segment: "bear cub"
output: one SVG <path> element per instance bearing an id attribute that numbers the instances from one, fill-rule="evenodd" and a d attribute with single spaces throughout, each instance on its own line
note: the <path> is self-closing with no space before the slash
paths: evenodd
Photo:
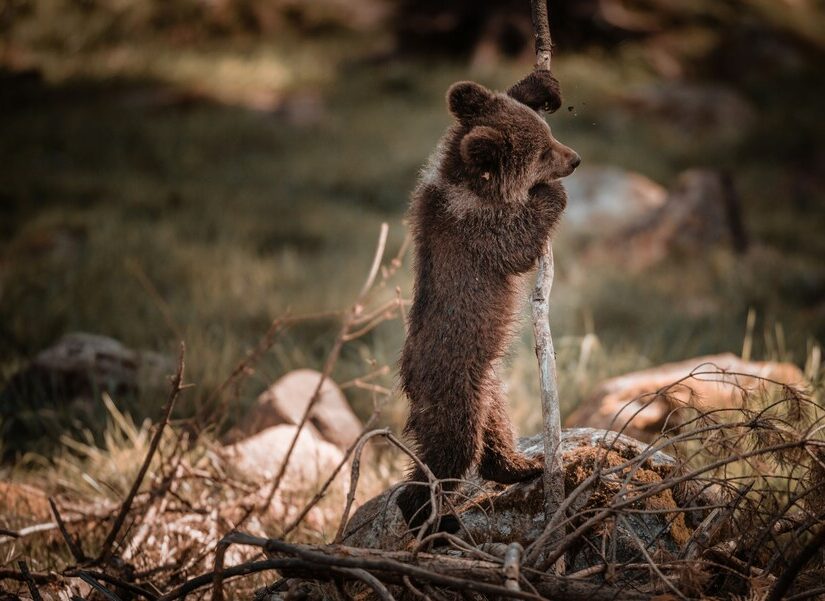
<path id="1" fill-rule="evenodd" d="M 515 86 L 508 94 L 494 92 L 473 82 L 458 82 L 448 91 L 448 104 L 455 121 L 442 138 L 412 195 L 409 217 L 415 249 L 415 279 L 413 303 L 408 318 L 408 332 L 400 363 L 401 385 L 411 404 L 405 432 L 415 445 L 418 455 L 448 492 L 475 466 L 482 478 L 507 485 L 541 474 L 542 458 L 527 458 L 516 450 L 505 396 L 495 370 L 507 349 L 519 302 L 520 276 L 534 267 L 565 207 L 567 198 L 559 179 L 571 174 L 581 161 L 577 153 L 555 140 L 547 123 L 532 109 L 547 103 L 528 88 Z M 415 531 L 427 520 L 431 511 L 426 475 L 414 467 L 397 501 L 406 522 Z M 455 529 L 442 521 L 440 529 Z"/>

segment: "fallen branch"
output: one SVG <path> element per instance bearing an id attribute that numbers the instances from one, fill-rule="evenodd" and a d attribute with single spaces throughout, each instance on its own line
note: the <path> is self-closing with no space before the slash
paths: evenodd
<path id="1" fill-rule="evenodd" d="M 274 558 L 269 563 L 251 562 L 220 571 L 223 579 L 235 569 L 248 574 L 250 569 L 278 569 L 284 577 L 329 579 L 333 573 L 346 577 L 338 568 L 366 570 L 383 583 L 404 585 L 404 577 L 459 591 L 471 591 L 484 594 L 537 601 L 547 598 L 563 598 L 570 601 L 640 601 L 648 596 L 603 585 L 565 578 L 560 576 L 531 572 L 529 579 L 539 594 L 506 588 L 501 563 L 434 554 L 357 548 L 340 545 L 313 546 L 287 543 L 276 539 L 267 539 L 235 531 L 223 538 L 222 545 L 238 544 L 259 547 Z M 188 583 L 161 597 L 157 601 L 171 601 L 214 582 L 215 572 L 196 578 L 198 586 Z"/>
<path id="2" fill-rule="evenodd" d="M 119 588 L 130 592 L 137 595 L 141 596 L 150 601 L 154 601 L 158 596 L 145 588 L 138 585 L 110 575 L 104 572 L 92 570 L 79 570 L 68 570 L 61 575 L 65 577 L 82 577 L 85 575 L 94 579 L 109 583 Z"/>
<path id="3" fill-rule="evenodd" d="M 790 563 L 775 584 L 767 598 L 766 601 L 780 601 L 790 589 L 799 573 L 802 569 L 814 556 L 818 552 L 825 546 L 825 524 L 821 524 L 818 530 L 811 538 L 794 559 Z"/>

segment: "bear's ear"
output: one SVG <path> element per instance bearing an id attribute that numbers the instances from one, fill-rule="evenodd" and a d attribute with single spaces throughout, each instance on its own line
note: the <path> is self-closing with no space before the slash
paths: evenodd
<path id="1" fill-rule="evenodd" d="M 467 81 L 454 83 L 448 91 L 447 95 L 449 111 L 460 121 L 465 122 L 477 116 L 482 113 L 493 98 L 493 93 L 486 88 L 476 83 Z"/>
<path id="2" fill-rule="evenodd" d="M 552 113 L 558 109 L 562 103 L 559 81 L 547 70 L 535 70 L 506 91 L 509 96 L 537 111 L 542 110 Z"/>
<path id="3" fill-rule="evenodd" d="M 505 142 L 503 134 L 494 128 L 486 126 L 475 126 L 462 139 L 460 145 L 461 156 L 465 163 L 477 169 L 485 171 L 494 169 L 499 162 L 505 150 Z"/>

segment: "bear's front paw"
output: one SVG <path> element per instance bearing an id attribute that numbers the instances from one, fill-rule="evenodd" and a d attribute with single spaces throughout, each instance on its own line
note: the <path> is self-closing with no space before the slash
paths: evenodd
<path id="1" fill-rule="evenodd" d="M 561 106 L 562 101 L 559 83 L 549 70 L 538 70 L 531 73 L 510 88 L 507 93 L 511 97 L 537 111 L 541 110 L 552 113 Z"/>
<path id="2" fill-rule="evenodd" d="M 544 454 L 542 454 L 537 456 L 526 458 L 526 465 L 524 470 L 526 475 L 524 479 L 528 479 L 540 475 L 544 469 Z"/>
<path id="3" fill-rule="evenodd" d="M 482 461 L 478 471 L 482 478 L 502 484 L 512 484 L 534 478 L 543 473 L 543 456 L 529 457 L 515 453 L 508 456 L 494 457 L 488 457 L 486 461 Z"/>

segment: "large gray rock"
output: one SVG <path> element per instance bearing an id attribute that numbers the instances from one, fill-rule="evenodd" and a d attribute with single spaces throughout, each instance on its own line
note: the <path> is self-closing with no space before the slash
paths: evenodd
<path id="1" fill-rule="evenodd" d="M 613 166 L 584 166 L 564 180 L 569 200 L 564 217 L 565 222 L 564 233 L 579 237 L 606 238 L 649 216 L 663 205 L 667 196 L 667 189 L 643 175 Z"/>
<path id="2" fill-rule="evenodd" d="M 712 169 L 691 169 L 680 174 L 663 203 L 647 212 L 639 212 L 620 227 L 603 233 L 596 227 L 598 234 L 583 257 L 582 264 L 617 264 L 635 271 L 641 271 L 660 263 L 669 256 L 700 257 L 715 249 L 728 248 L 738 252 L 745 251 L 748 243 L 742 219 L 740 203 L 731 179 L 725 173 Z"/>
<path id="3" fill-rule="evenodd" d="M 149 351 L 139 351 L 128 348 L 114 338 L 80 332 L 75 332 L 64 336 L 53 345 L 39 353 L 26 371 L 41 378 L 59 380 L 67 384 L 66 395 L 83 396 L 102 390 L 114 393 L 151 388 L 165 384 L 167 377 L 175 371 L 175 364 L 169 357 Z"/>
<path id="4" fill-rule="evenodd" d="M 674 509 L 673 513 L 627 513 L 622 520 L 612 520 L 609 527 L 589 534 L 568 554 L 567 565 L 576 570 L 601 562 L 596 549 L 606 548 L 619 562 L 637 560 L 639 551 L 636 540 L 641 540 L 652 555 L 658 549 L 675 554 L 686 543 L 692 530 L 706 515 L 700 508 L 679 513 L 678 507 L 703 505 L 708 499 L 695 496 L 692 485 L 680 485 L 639 502 L 635 509 Z M 507 487 L 473 478 L 456 496 L 460 518 L 476 543 L 500 543 L 519 542 L 525 547 L 535 540 L 544 529 L 543 492 L 541 477 Z M 617 465 L 644 452 L 648 446 L 631 438 L 608 431 L 589 428 L 564 429 L 562 447 L 565 470 L 565 486 L 567 495 L 590 474 L 596 461 L 607 452 L 606 466 Z M 343 543 L 347 545 L 388 550 L 404 549 L 413 542 L 394 499 L 401 487 L 395 487 L 372 499 L 359 508 L 349 521 Z M 678 470 L 677 462 L 665 453 L 657 452 L 640 465 L 633 482 L 644 483 L 656 482 Z M 571 514 L 583 513 L 602 506 L 611 499 L 620 486 L 621 478 L 604 477 L 593 495 L 576 502 L 571 508 Z M 542 436 L 520 439 L 520 448 L 529 456 L 539 455 L 543 450 Z M 458 535 L 466 539 L 466 532 Z"/>
<path id="5" fill-rule="evenodd" d="M 255 405 L 244 417 L 231 439 L 237 440 L 245 436 L 250 436 L 273 426 L 285 424 L 298 425 L 316 389 L 322 373 L 309 369 L 298 369 L 285 374 L 259 396 Z M 326 378 L 321 387 L 320 396 L 309 416 L 310 429 L 315 431 L 320 437 L 342 449 L 348 448 L 359 436 L 363 428 L 361 422 L 354 413 L 340 388 L 331 379 Z"/>
<path id="6" fill-rule="evenodd" d="M 8 453 L 30 449 L 45 452 L 47 444 L 55 444 L 61 434 L 71 427 L 84 428 L 99 424 L 102 415 L 101 394 L 106 392 L 119 401 L 142 394 L 148 394 L 167 389 L 170 375 L 175 372 L 175 365 L 171 358 L 154 352 L 133 350 L 114 339 L 104 336 L 85 333 L 71 333 L 64 336 L 53 345 L 39 353 L 29 365 L 12 376 L 0 394 L 0 438 L 6 443 L 4 451 Z"/>

